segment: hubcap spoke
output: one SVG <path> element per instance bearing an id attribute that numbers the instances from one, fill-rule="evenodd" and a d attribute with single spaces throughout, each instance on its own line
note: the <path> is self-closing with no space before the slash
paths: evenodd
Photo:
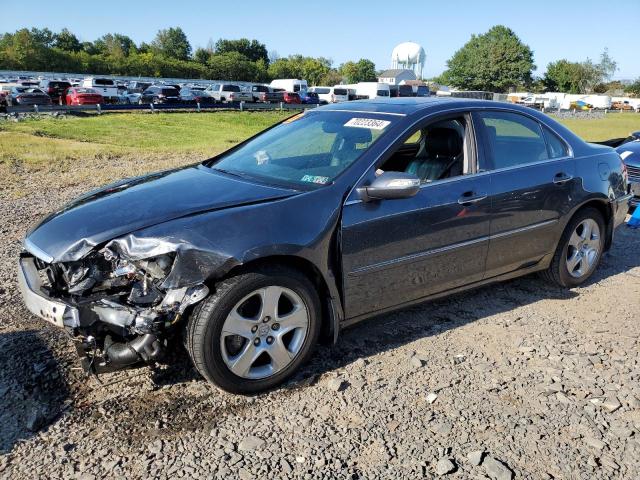
<path id="1" fill-rule="evenodd" d="M 290 363 L 292 359 L 292 355 L 287 349 L 282 341 L 281 336 L 266 350 L 271 359 L 274 373 L 280 370 L 285 367 Z"/>
<path id="2" fill-rule="evenodd" d="M 261 352 L 260 350 L 256 348 L 252 342 L 247 342 L 247 343 L 243 350 L 235 357 L 229 360 L 229 367 L 237 376 L 245 377 Z"/>
<path id="3" fill-rule="evenodd" d="M 236 335 L 249 339 L 253 338 L 252 328 L 257 322 L 242 317 L 236 310 L 233 310 L 226 319 L 222 330 L 223 336 Z"/>
<path id="4" fill-rule="evenodd" d="M 308 324 L 307 313 L 303 306 L 297 306 L 294 311 L 286 315 L 279 318 L 283 332 L 289 331 L 293 329 L 300 328 L 306 328 Z"/>
<path id="5" fill-rule="evenodd" d="M 278 305 L 280 298 L 282 294 L 282 288 L 275 286 L 270 286 L 265 288 L 260 291 L 260 296 L 262 301 L 262 305 L 260 317 L 262 318 L 269 317 L 274 320 L 278 318 Z"/>
<path id="6" fill-rule="evenodd" d="M 573 272 L 582 259 L 581 252 L 577 249 L 572 256 L 568 259 L 567 260 L 567 265 L 569 272 Z"/>
<path id="7" fill-rule="evenodd" d="M 576 230 L 572 235 L 569 240 L 569 245 L 577 249 L 579 246 L 582 240 L 582 238 L 578 234 Z"/>
<path id="8" fill-rule="evenodd" d="M 587 240 L 587 241 L 591 240 L 592 226 L 590 221 L 586 221 L 582 223 L 583 227 L 582 236 L 581 234 L 582 239 Z"/>

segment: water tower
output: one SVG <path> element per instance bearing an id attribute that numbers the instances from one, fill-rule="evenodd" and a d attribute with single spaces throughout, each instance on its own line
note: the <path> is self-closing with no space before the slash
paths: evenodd
<path id="1" fill-rule="evenodd" d="M 413 71 L 418 79 L 421 79 L 426 57 L 425 50 L 419 44 L 412 42 L 405 42 L 396 46 L 392 51 L 391 64 L 391 69 L 408 69 Z"/>

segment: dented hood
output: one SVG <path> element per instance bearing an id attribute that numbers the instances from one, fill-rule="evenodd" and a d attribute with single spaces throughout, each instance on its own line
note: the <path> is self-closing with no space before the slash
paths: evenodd
<path id="1" fill-rule="evenodd" d="M 34 253 L 56 262 L 77 260 L 85 255 L 97 245 L 133 231 L 185 216 L 208 211 L 255 203 L 271 201 L 296 194 L 295 190 L 255 183 L 239 178 L 235 178 L 201 165 L 197 165 L 119 181 L 78 198 L 45 219 L 27 234 L 24 244 Z"/>

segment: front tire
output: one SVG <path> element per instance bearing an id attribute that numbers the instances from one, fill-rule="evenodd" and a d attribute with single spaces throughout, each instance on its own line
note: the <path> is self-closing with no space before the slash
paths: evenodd
<path id="1" fill-rule="evenodd" d="M 271 266 L 234 276 L 219 283 L 213 293 L 197 306 L 187 322 L 185 336 L 187 350 L 196 368 L 209 382 L 230 393 L 252 394 L 273 388 L 288 379 L 310 356 L 317 341 L 320 329 L 320 301 L 314 285 L 301 273 L 290 268 Z"/>
<path id="2" fill-rule="evenodd" d="M 601 259 L 604 248 L 605 231 L 605 224 L 603 216 L 597 209 L 588 207 L 577 213 L 568 224 L 561 238 L 549 268 L 542 273 L 543 278 L 550 282 L 562 287 L 570 288 L 578 286 L 585 282 L 595 271 Z"/>

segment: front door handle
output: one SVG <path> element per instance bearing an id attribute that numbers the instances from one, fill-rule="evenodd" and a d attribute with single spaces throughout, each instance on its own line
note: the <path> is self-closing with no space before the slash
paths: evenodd
<path id="1" fill-rule="evenodd" d="M 557 185 L 562 185 L 568 182 L 573 179 L 573 176 L 567 174 L 563 172 L 559 172 L 554 176 L 553 183 Z"/>
<path id="2" fill-rule="evenodd" d="M 465 192 L 458 200 L 458 204 L 463 205 L 470 205 L 481 201 L 487 198 L 487 194 L 475 194 L 475 192 Z"/>

